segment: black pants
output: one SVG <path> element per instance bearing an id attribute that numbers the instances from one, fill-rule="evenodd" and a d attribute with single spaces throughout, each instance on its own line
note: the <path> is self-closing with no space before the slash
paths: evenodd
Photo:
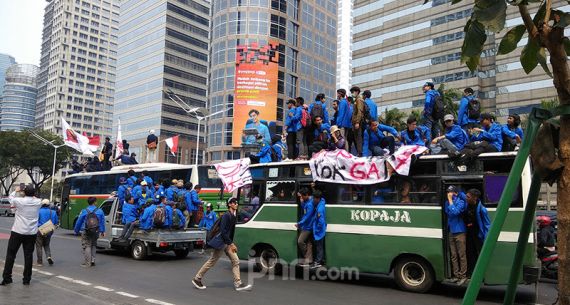
<path id="1" fill-rule="evenodd" d="M 3 280 L 12 280 L 12 271 L 15 259 L 20 246 L 23 246 L 25 264 L 24 262 L 23 282 L 30 282 L 32 273 L 33 254 L 35 245 L 36 238 L 37 234 L 31 235 L 25 235 L 17 233 L 12 231 L 9 239 L 6 256 L 5 264 L 3 274 Z"/>
<path id="2" fill-rule="evenodd" d="M 309 151 L 309 157 L 312 157 L 312 153 L 316 153 L 327 147 L 327 145 L 325 142 L 319 141 L 314 141 L 312 145 L 310 145 L 308 149 Z"/>
<path id="3" fill-rule="evenodd" d="M 288 159 L 293 160 L 296 158 L 297 158 L 296 149 L 296 141 L 297 133 L 295 132 L 288 132 L 287 135 L 286 139 L 288 151 L 287 156 Z"/>
<path id="4" fill-rule="evenodd" d="M 515 139 L 510 138 L 506 136 L 503 136 L 503 141 L 502 150 L 500 151 L 506 152 L 510 151 L 514 151 L 517 143 Z"/>
<path id="5" fill-rule="evenodd" d="M 188 226 L 190 228 L 195 228 L 193 227 L 198 224 L 196 224 L 197 213 L 198 215 L 198 210 L 194 210 L 196 211 L 189 211 L 190 215 L 189 218 L 190 218 Z"/>
<path id="6" fill-rule="evenodd" d="M 478 143 L 472 142 L 473 143 L 468 143 L 460 153 L 462 155 L 461 162 L 464 164 L 469 164 L 473 162 L 477 157 L 479 155 L 483 153 L 492 152 L 497 152 L 498 150 L 492 145 L 486 141 L 482 141 Z"/>

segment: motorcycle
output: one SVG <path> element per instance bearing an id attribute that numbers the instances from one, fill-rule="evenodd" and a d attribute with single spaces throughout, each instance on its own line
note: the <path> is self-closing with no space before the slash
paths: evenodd
<path id="1" fill-rule="evenodd" d="M 556 250 L 556 239 L 550 216 L 537 216 L 538 230 L 537 255 L 541 262 L 541 277 L 557 280 L 558 278 L 558 271 L 559 265 L 558 258 L 558 254 Z"/>

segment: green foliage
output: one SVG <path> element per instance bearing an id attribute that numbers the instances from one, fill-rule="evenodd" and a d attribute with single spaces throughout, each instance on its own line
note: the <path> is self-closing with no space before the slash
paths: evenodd
<path id="1" fill-rule="evenodd" d="M 479 22 L 472 16 L 467 22 L 466 26 L 464 28 L 464 32 L 466 33 L 465 38 L 463 42 L 461 56 L 461 62 L 466 64 L 471 71 L 474 71 L 477 67 L 479 63 L 481 54 L 483 50 L 483 47 L 487 37 L 484 26 Z"/>
<path id="2" fill-rule="evenodd" d="M 388 109 L 383 113 L 382 117 L 382 121 L 383 121 L 385 125 L 388 125 L 393 127 L 399 131 L 404 129 L 405 127 L 406 129 L 406 124 L 407 114 L 404 112 L 396 108 L 391 108 L 393 109 Z"/>
<path id="3" fill-rule="evenodd" d="M 445 110 L 445 114 L 452 114 L 456 119 L 458 116 L 459 103 L 456 103 L 456 101 L 459 101 L 463 95 L 461 90 L 453 88 L 445 89 L 445 84 L 440 84 L 437 90 L 439 91 L 443 98 Z"/>
<path id="4" fill-rule="evenodd" d="M 479 22 L 488 30 L 496 33 L 501 31 L 504 27 L 506 19 L 506 15 L 507 3 L 503 0 L 476 0 L 475 3 L 473 12 L 472 19 L 477 20 Z"/>
<path id="5" fill-rule="evenodd" d="M 539 51 L 540 47 L 538 43 L 533 39 L 528 39 L 528 42 L 521 52 L 520 61 L 525 72 L 528 74 L 538 65 L 538 57 L 537 55 Z"/>
<path id="6" fill-rule="evenodd" d="M 543 108 L 547 110 L 550 110 L 555 108 L 559 106 L 560 104 L 558 98 L 555 98 L 546 100 L 545 99 L 541 100 L 540 105 Z"/>
<path id="7" fill-rule="evenodd" d="M 507 54 L 511 52 L 516 49 L 517 45 L 526 31 L 526 27 L 523 25 L 519 25 L 510 29 L 507 33 L 503 38 L 500 43 L 498 51 L 498 54 Z"/>

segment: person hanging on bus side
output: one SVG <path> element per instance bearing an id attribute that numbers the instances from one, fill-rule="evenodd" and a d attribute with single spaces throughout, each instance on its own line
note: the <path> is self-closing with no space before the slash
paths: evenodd
<path id="1" fill-rule="evenodd" d="M 330 134 L 330 126 L 328 123 L 324 123 L 323 118 L 319 116 L 313 118 L 314 137 L 314 141 L 309 147 L 309 157 L 312 157 L 313 154 L 318 152 L 323 149 L 327 148 L 329 140 Z"/>
<path id="2" fill-rule="evenodd" d="M 460 151 L 469 143 L 469 139 L 467 133 L 458 125 L 454 123 L 454 117 L 451 113 L 444 116 L 445 134 L 435 138 L 432 141 L 432 146 L 430 146 L 431 152 L 436 154 L 442 151 L 447 152 L 450 158 L 456 158 L 460 156 Z M 436 145 L 439 144 L 439 147 Z"/>
<path id="3" fill-rule="evenodd" d="M 372 121 L 369 128 L 364 131 L 363 156 L 367 157 L 372 156 L 383 156 L 385 153 L 384 149 L 388 148 L 390 154 L 393 154 L 395 150 L 395 141 L 394 137 L 390 136 L 385 136 L 382 131 L 388 131 L 387 125 L 383 125 L 382 130 L 378 121 Z"/>
<path id="4" fill-rule="evenodd" d="M 198 226 L 200 228 L 202 228 L 209 232 L 212 228 L 217 219 L 217 213 L 213 211 L 211 203 L 207 203 L 206 206 L 206 211 L 200 222 Z"/>
<path id="5" fill-rule="evenodd" d="M 447 222 L 449 233 L 448 239 L 449 239 L 453 277 L 450 281 L 462 286 L 467 281 L 467 268 L 466 245 L 466 226 L 463 219 L 463 214 L 466 208 L 466 204 L 464 200 L 461 199 L 455 186 L 449 186 L 447 189 L 447 199 L 445 203 L 445 212 L 447 216 Z"/>
<path id="6" fill-rule="evenodd" d="M 177 198 L 178 192 L 177 184 L 179 182 L 175 179 L 174 178 L 171 182 L 171 186 L 166 189 L 166 195 L 167 201 L 175 201 L 175 195 Z"/>
<path id="7" fill-rule="evenodd" d="M 131 195 L 128 189 L 127 180 L 125 177 L 120 177 L 119 181 L 119 185 L 117 189 L 117 195 L 119 204 L 119 208 L 121 208 L 123 203 L 125 200 L 126 193 L 127 194 Z"/>
<path id="8" fill-rule="evenodd" d="M 140 223 L 139 219 L 138 206 L 139 205 L 135 204 L 134 197 L 128 194 L 126 195 L 124 204 L 122 206 L 122 221 L 123 227 L 122 232 L 118 239 L 119 242 L 125 242 L 129 239 L 133 232 L 136 227 L 139 227 Z"/>
<path id="9" fill-rule="evenodd" d="M 128 176 L 127 182 L 128 186 L 131 190 L 137 185 L 137 181 L 138 179 L 135 174 L 135 171 L 133 170 L 129 170 L 127 174 Z"/>
<path id="10" fill-rule="evenodd" d="M 502 126 L 502 134 L 503 140 L 502 151 L 514 151 L 519 144 L 522 143 L 523 135 L 523 130 L 519 126 L 521 122 L 520 116 L 517 114 L 512 114 L 508 116 L 507 123 Z"/>
<path id="11" fill-rule="evenodd" d="M 468 267 L 468 274 L 470 274 L 473 270 L 489 230 L 491 222 L 490 221 L 487 210 L 480 200 L 481 196 L 481 192 L 476 189 L 469 189 L 466 194 L 461 194 L 463 200 L 468 204 L 464 215 L 464 221 L 466 225 L 466 248 Z"/>
<path id="12" fill-rule="evenodd" d="M 298 194 L 300 204 L 303 211 L 303 215 L 297 224 L 295 225 L 300 231 L 297 242 L 297 244 L 301 252 L 303 259 L 302 263 L 298 264 L 302 267 L 309 267 L 313 260 L 313 255 L 312 251 L 313 245 L 312 241 L 313 237 L 313 229 L 315 218 L 315 209 L 313 199 L 309 195 L 309 189 L 305 187 L 300 190 Z"/>
<path id="13" fill-rule="evenodd" d="M 148 175 L 148 171 L 147 170 L 143 170 L 141 174 L 141 178 L 145 181 L 146 181 L 148 186 L 152 186 L 154 183 L 153 179 Z"/>
<path id="14" fill-rule="evenodd" d="M 326 202 L 322 195 L 322 191 L 317 189 L 313 193 L 313 204 L 315 207 L 315 220 L 313 226 L 313 235 L 315 246 L 316 253 L 315 255 L 313 264 L 311 266 L 312 270 L 318 268 L 324 265 L 324 240 L 326 233 L 327 222 L 326 221 Z"/>
<path id="15" fill-rule="evenodd" d="M 188 205 L 189 215 L 190 218 L 189 223 L 189 227 L 193 228 L 197 225 L 198 213 L 203 204 L 199 197 L 199 193 L 201 190 L 201 186 L 197 184 L 194 188 L 194 189 L 189 192 L 190 201 L 190 205 Z M 189 182 L 190 187 L 192 187 L 192 183 Z"/>

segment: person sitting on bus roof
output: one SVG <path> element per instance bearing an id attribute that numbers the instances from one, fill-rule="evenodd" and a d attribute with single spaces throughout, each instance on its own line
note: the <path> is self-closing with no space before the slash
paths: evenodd
<path id="1" fill-rule="evenodd" d="M 309 153 L 309 157 L 312 157 L 313 154 L 318 152 L 328 147 L 329 140 L 330 136 L 330 125 L 324 122 L 322 117 L 316 115 L 313 119 L 314 136 L 314 140 L 312 144 L 308 147 Z"/>
<path id="2" fill-rule="evenodd" d="M 129 155 L 129 152 L 124 150 L 121 155 L 119 159 L 122 165 L 128 165 L 132 164 L 131 161 L 131 159 Z"/>
<path id="3" fill-rule="evenodd" d="M 180 209 L 180 205 L 184 203 L 181 202 L 175 203 L 174 202 L 170 202 L 169 206 L 171 206 L 172 212 L 172 218 L 171 229 L 179 229 L 183 230 L 186 226 L 186 218 L 183 213 Z"/>
<path id="4" fill-rule="evenodd" d="M 101 171 L 101 164 L 97 156 L 88 158 L 88 162 L 86 166 L 86 171 L 89 172 L 94 172 Z"/>
<path id="5" fill-rule="evenodd" d="M 203 216 L 198 226 L 199 228 L 203 228 L 209 231 L 211 230 L 217 218 L 216 212 L 213 211 L 211 203 L 207 203 L 206 206 L 206 211 Z"/>
<path id="6" fill-rule="evenodd" d="M 133 170 L 129 170 L 127 174 L 128 174 L 128 178 L 127 181 L 128 185 L 131 189 L 131 190 L 137 185 L 137 181 L 138 179 L 135 174 L 135 171 Z"/>
<path id="7" fill-rule="evenodd" d="M 313 264 L 311 266 L 312 269 L 318 268 L 324 265 L 324 240 L 326 233 L 327 222 L 326 221 L 326 202 L 322 195 L 322 191 L 316 189 L 313 193 L 313 204 L 315 207 L 315 220 L 313 224 L 313 236 L 315 245 L 316 253 Z"/>
<path id="8" fill-rule="evenodd" d="M 138 217 L 139 219 L 138 207 L 135 203 L 134 199 L 135 198 L 128 194 L 126 195 L 124 203 L 122 207 L 122 219 L 123 229 L 121 234 L 118 238 L 120 242 L 124 242 L 128 240 L 135 228 L 139 226 L 139 222 Z"/>
<path id="9" fill-rule="evenodd" d="M 179 182 L 175 179 L 173 179 L 169 188 L 166 189 L 166 197 L 168 201 L 175 201 L 173 196 L 177 196 L 178 192 L 177 183 Z"/>
<path id="10" fill-rule="evenodd" d="M 152 186 L 154 183 L 153 179 L 148 175 L 148 171 L 147 170 L 143 170 L 141 174 L 141 178 L 145 181 L 146 181 L 148 186 Z"/>
<path id="11" fill-rule="evenodd" d="M 131 153 L 130 158 L 130 164 L 137 165 L 135 164 L 139 164 L 138 163 L 136 159 L 136 153 L 132 152 L 134 153 Z"/>
<path id="12" fill-rule="evenodd" d="M 491 114 L 487 113 L 482 113 L 480 117 L 480 121 L 482 128 L 472 128 L 470 131 L 472 143 L 467 144 L 461 152 L 461 161 L 465 164 L 471 163 L 476 157 L 482 153 L 495 152 L 501 151 L 502 145 L 502 130 L 501 126 L 493 121 Z"/>
<path id="13" fill-rule="evenodd" d="M 523 137 L 523 130 L 519 126 L 521 122 L 520 116 L 517 114 L 512 114 L 508 116 L 507 123 L 502 126 L 502 134 L 503 142 L 502 151 L 514 151 L 517 145 L 521 144 Z"/>
<path id="14" fill-rule="evenodd" d="M 341 133 L 341 130 L 336 125 L 332 125 L 330 129 L 331 136 L 329 140 L 328 147 L 329 150 L 341 149 L 345 149 L 345 140 Z"/>
<path id="15" fill-rule="evenodd" d="M 276 156 L 276 161 L 274 162 L 281 162 L 283 159 L 283 152 L 285 149 L 282 139 L 280 135 L 274 135 L 271 140 L 271 147 L 274 152 Z"/>
<path id="16" fill-rule="evenodd" d="M 262 164 L 271 162 L 272 161 L 271 156 L 271 152 L 272 148 L 271 145 L 267 144 L 263 141 L 263 138 L 258 135 L 257 140 L 261 148 L 259 152 L 256 154 L 250 154 L 249 158 L 250 158 L 252 164 L 256 164 L 258 163 Z"/>
<path id="17" fill-rule="evenodd" d="M 467 204 L 466 210 L 463 218 L 466 225 L 466 249 L 468 265 L 468 271 L 472 271 L 475 265 L 489 230 L 491 222 L 490 221 L 487 210 L 480 200 L 481 196 L 481 192 L 476 189 L 471 189 L 464 193 L 459 194 Z"/>
<path id="18" fill-rule="evenodd" d="M 430 140 L 427 132 L 422 132 L 422 129 L 417 125 L 417 121 L 416 116 L 412 115 L 407 118 L 407 129 L 401 132 L 399 138 L 403 145 L 415 145 L 426 146 L 426 142 Z"/>
<path id="19" fill-rule="evenodd" d="M 458 195 L 458 189 L 454 186 L 449 186 L 447 189 L 447 199 L 445 202 L 445 212 L 447 216 L 447 224 L 449 232 L 449 241 L 451 257 L 453 277 L 451 281 L 461 285 L 465 283 L 467 274 L 466 239 L 466 227 L 463 218 L 463 214 L 466 208 L 466 202 Z"/>
<path id="20" fill-rule="evenodd" d="M 444 116 L 445 128 L 446 132 L 444 135 L 437 137 L 432 140 L 432 152 L 439 152 L 434 146 L 438 143 L 442 149 L 447 152 L 450 157 L 459 157 L 460 153 L 459 152 L 469 143 L 469 139 L 466 132 L 458 125 L 454 123 L 454 117 L 451 113 Z"/>
<path id="21" fill-rule="evenodd" d="M 394 137 L 390 136 L 385 136 L 382 131 L 387 131 L 391 133 L 393 132 L 389 130 L 389 126 L 383 125 L 381 127 L 378 121 L 372 121 L 369 128 L 364 131 L 363 150 L 363 157 L 376 156 L 383 156 L 385 153 L 384 149 L 389 147 L 389 153 L 393 155 L 395 148 L 395 141 Z"/>
<path id="22" fill-rule="evenodd" d="M 303 213 L 303 215 L 299 221 L 295 226 L 300 229 L 300 233 L 297 242 L 297 244 L 300 250 L 304 260 L 300 265 L 305 267 L 310 265 L 313 259 L 312 250 L 312 234 L 315 218 L 315 209 L 313 199 L 309 195 L 309 189 L 305 187 L 299 191 L 297 195 L 299 199 Z"/>

